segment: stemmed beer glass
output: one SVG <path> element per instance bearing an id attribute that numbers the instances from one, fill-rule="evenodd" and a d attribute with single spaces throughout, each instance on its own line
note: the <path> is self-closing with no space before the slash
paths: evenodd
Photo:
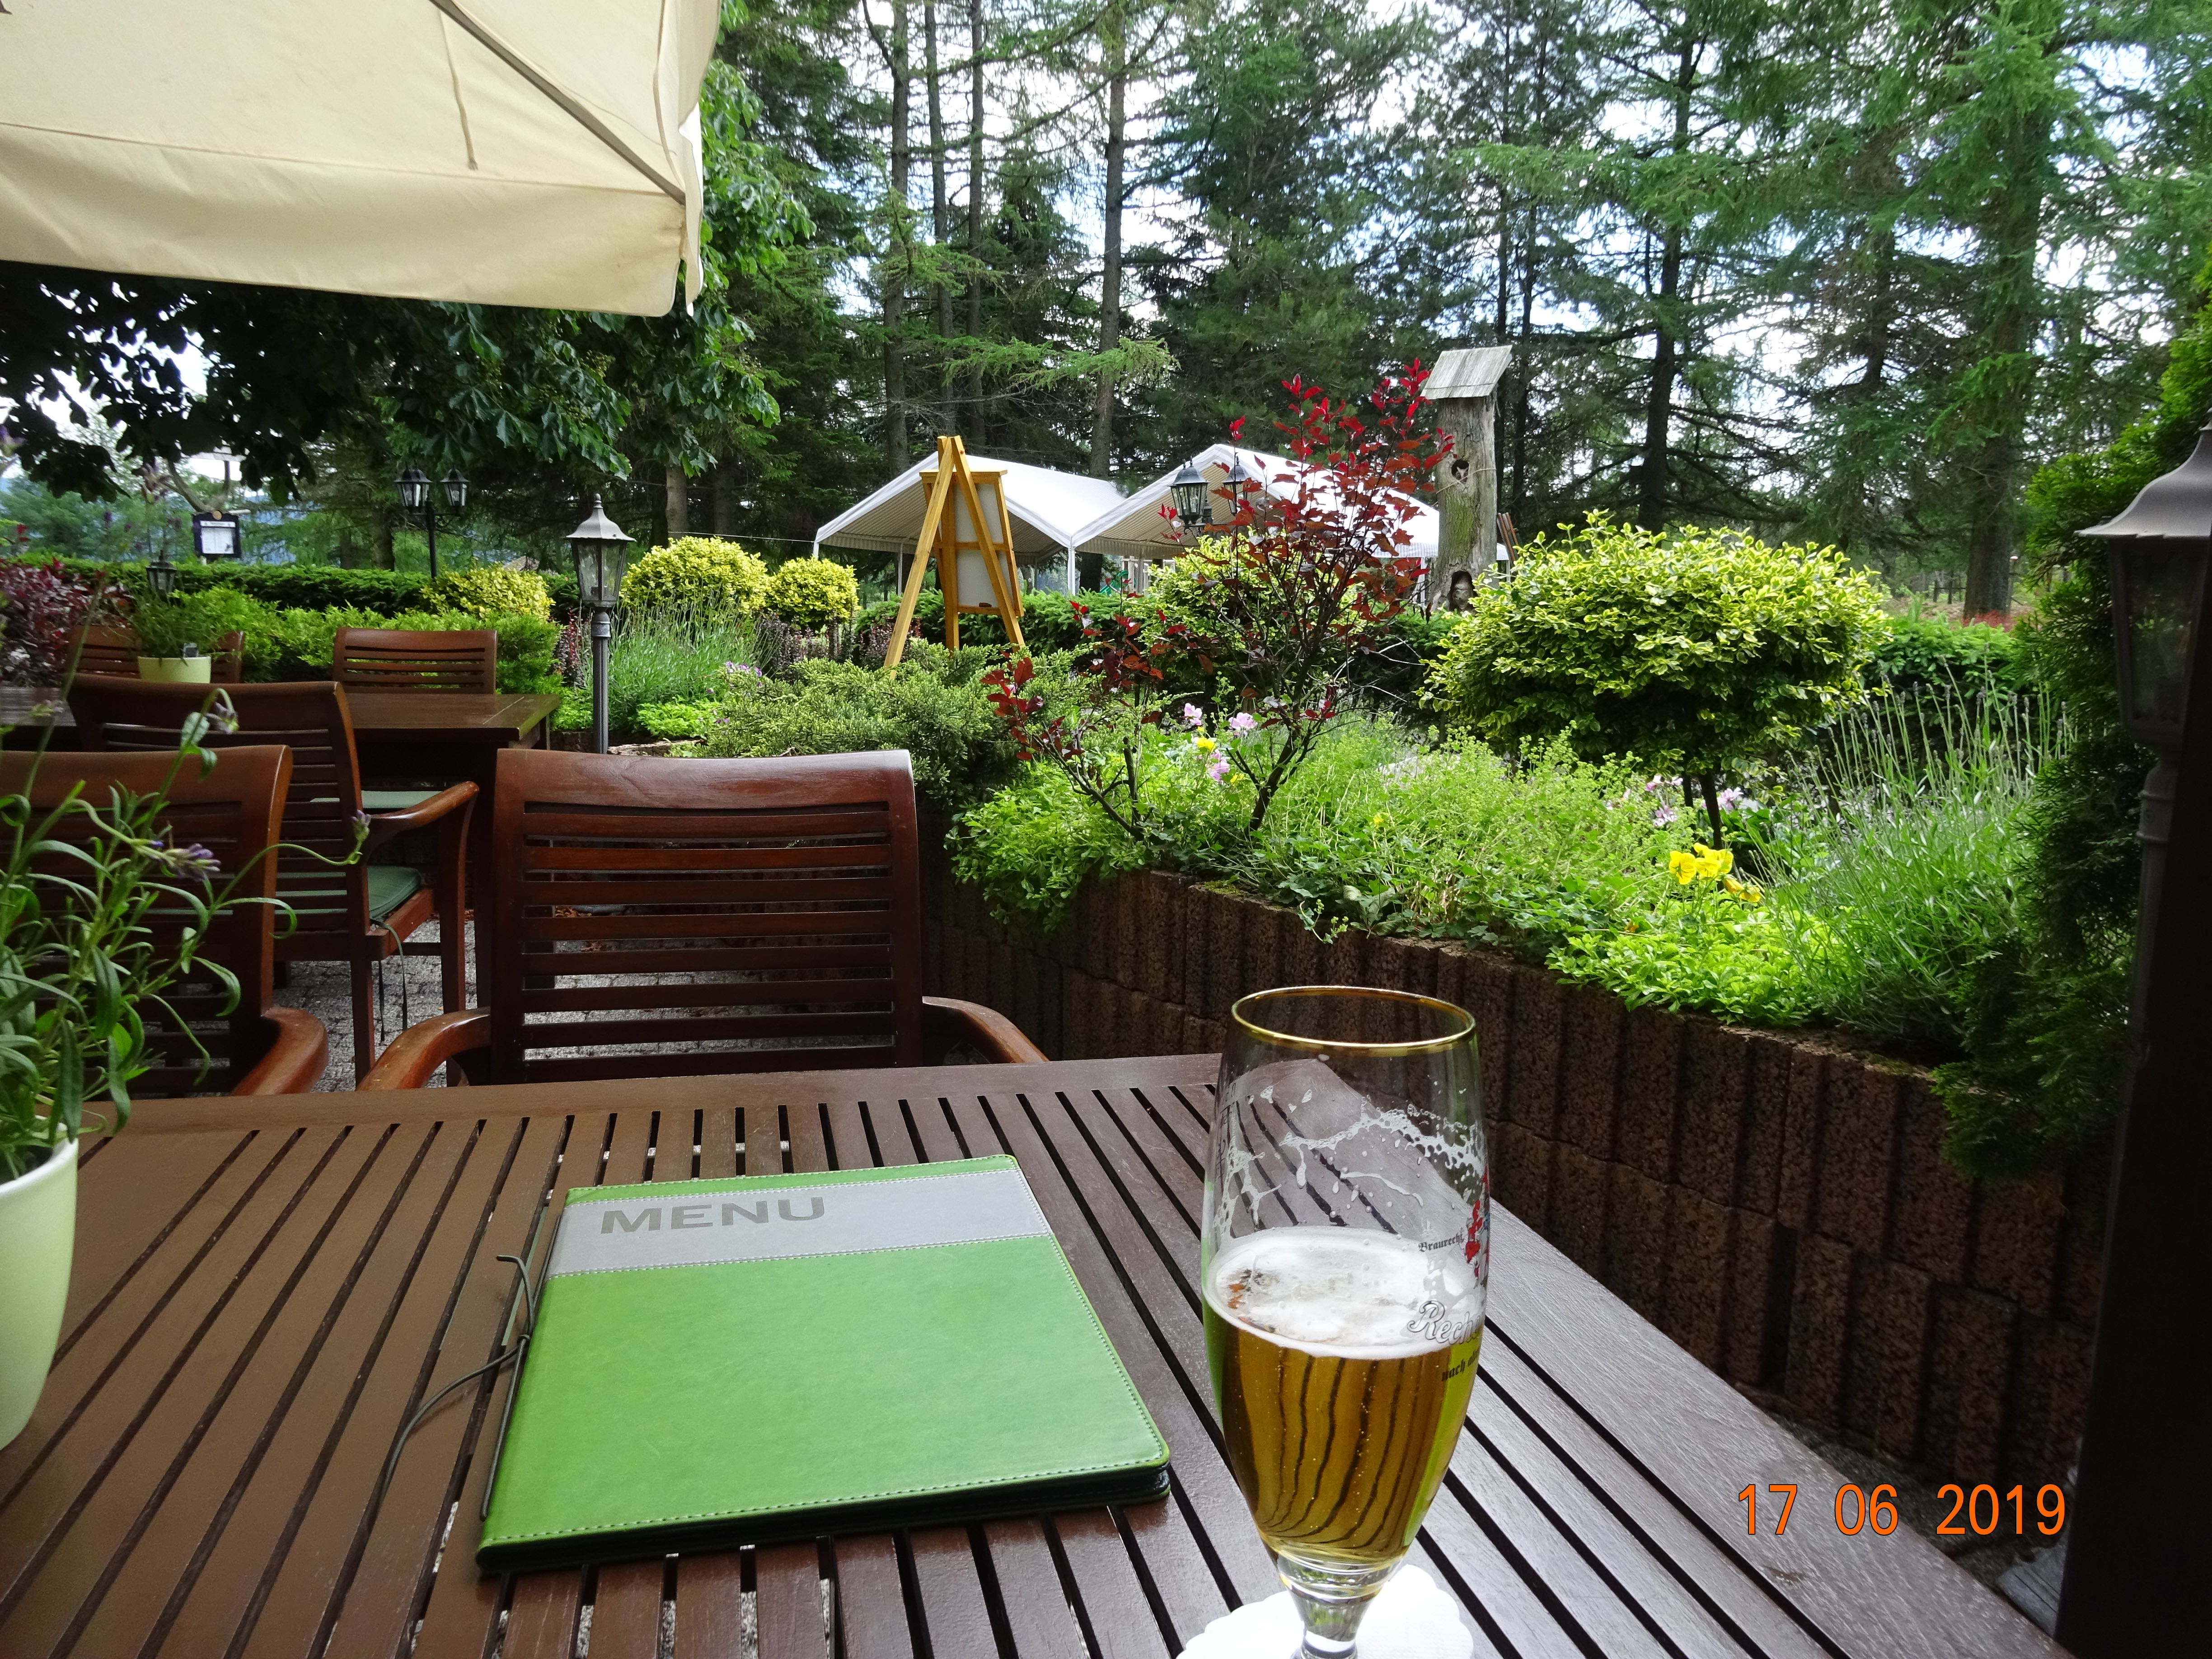
<path id="1" fill-rule="evenodd" d="M 1488 1259 L 1487 1161 L 1472 1018 L 1461 1009 L 1430 998 L 1375 989 L 1312 986 L 1256 993 L 1234 1005 L 1211 1140 L 1201 1236 L 1203 1310 L 1212 1383 L 1232 1469 L 1303 1620 L 1307 1659 L 1348 1659 L 1363 1616 L 1410 1548 L 1455 1448 L 1474 1382 L 1485 1311 Z"/>

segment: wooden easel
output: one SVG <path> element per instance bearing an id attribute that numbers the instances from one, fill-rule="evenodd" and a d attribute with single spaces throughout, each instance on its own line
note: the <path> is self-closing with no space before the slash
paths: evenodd
<path id="1" fill-rule="evenodd" d="M 937 469 L 919 475 L 930 495 L 884 660 L 886 669 L 901 661 L 927 567 L 934 557 L 945 599 L 946 647 L 958 649 L 960 613 L 996 613 L 1015 647 L 1026 650 L 1019 623 L 1020 609 L 1002 471 L 970 469 L 959 436 L 939 436 Z M 988 603 L 963 603 L 961 599 L 960 567 L 963 552 L 980 559 L 993 595 Z M 987 513 L 975 483 L 978 478 L 990 481 L 994 511 Z"/>

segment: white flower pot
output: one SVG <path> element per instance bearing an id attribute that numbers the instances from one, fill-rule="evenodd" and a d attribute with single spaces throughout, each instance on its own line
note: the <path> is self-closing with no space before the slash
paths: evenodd
<path id="1" fill-rule="evenodd" d="M 141 655 L 137 659 L 141 679 L 159 682 L 191 684 L 210 684 L 213 658 L 205 655 L 185 658 L 161 658 Z"/>
<path id="2" fill-rule="evenodd" d="M 64 1315 L 73 1249 L 77 1164 L 77 1146 L 73 1139 L 54 1149 L 43 1164 L 21 1177 L 0 1184 L 0 1446 L 12 1441 L 26 1426 L 36 1406 L 52 1360 Z"/>

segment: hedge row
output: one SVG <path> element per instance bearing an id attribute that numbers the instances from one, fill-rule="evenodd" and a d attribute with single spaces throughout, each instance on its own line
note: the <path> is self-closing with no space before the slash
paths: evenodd
<path id="1" fill-rule="evenodd" d="M 424 607 L 420 595 L 430 579 L 426 573 L 301 564 L 270 565 L 193 562 L 179 566 L 179 589 L 189 592 L 219 587 L 236 590 L 255 599 L 285 609 L 317 610 L 356 607 L 387 617 Z M 543 573 L 558 617 L 574 611 L 579 592 L 572 574 L 547 571 Z M 58 562 L 71 574 L 88 582 L 107 567 L 96 561 L 64 558 Z"/>

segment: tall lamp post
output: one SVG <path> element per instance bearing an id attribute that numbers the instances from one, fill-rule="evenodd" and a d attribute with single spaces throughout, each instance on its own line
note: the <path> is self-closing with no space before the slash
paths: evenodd
<path id="1" fill-rule="evenodd" d="M 436 516 L 432 483 L 419 468 L 410 466 L 402 472 L 396 483 L 403 508 L 421 517 L 425 531 L 430 573 L 434 579 L 439 571 L 436 543 Z M 456 467 L 438 483 L 452 511 L 458 514 L 465 507 L 469 484 Z"/>
<path id="2" fill-rule="evenodd" d="M 2205 1224 L 2204 1180 L 2212 1165 L 2212 1081 L 2199 1047 L 2208 987 L 2212 987 L 2212 673 L 2197 672 L 2212 547 L 2212 423 L 2186 462 L 2145 487 L 2124 513 L 2083 533 L 2106 541 L 2110 560 L 2122 720 L 2128 733 L 2159 756 L 2143 788 L 2142 899 L 2131 1014 L 2132 1066 L 2110 1189 L 2103 1277 L 2087 1414 L 2056 1633 L 2081 1659 L 2212 1652 L 2212 1548 L 2201 1513 L 2212 1464 L 2212 1285 L 2202 1267 L 2212 1235 Z"/>
<path id="3" fill-rule="evenodd" d="M 605 515 L 600 495 L 594 494 L 592 513 L 567 538 L 571 545 L 581 603 L 591 611 L 592 693 L 592 738 L 594 752 L 605 754 L 608 747 L 608 679 L 612 614 L 619 601 L 619 593 L 631 539 Z"/>

